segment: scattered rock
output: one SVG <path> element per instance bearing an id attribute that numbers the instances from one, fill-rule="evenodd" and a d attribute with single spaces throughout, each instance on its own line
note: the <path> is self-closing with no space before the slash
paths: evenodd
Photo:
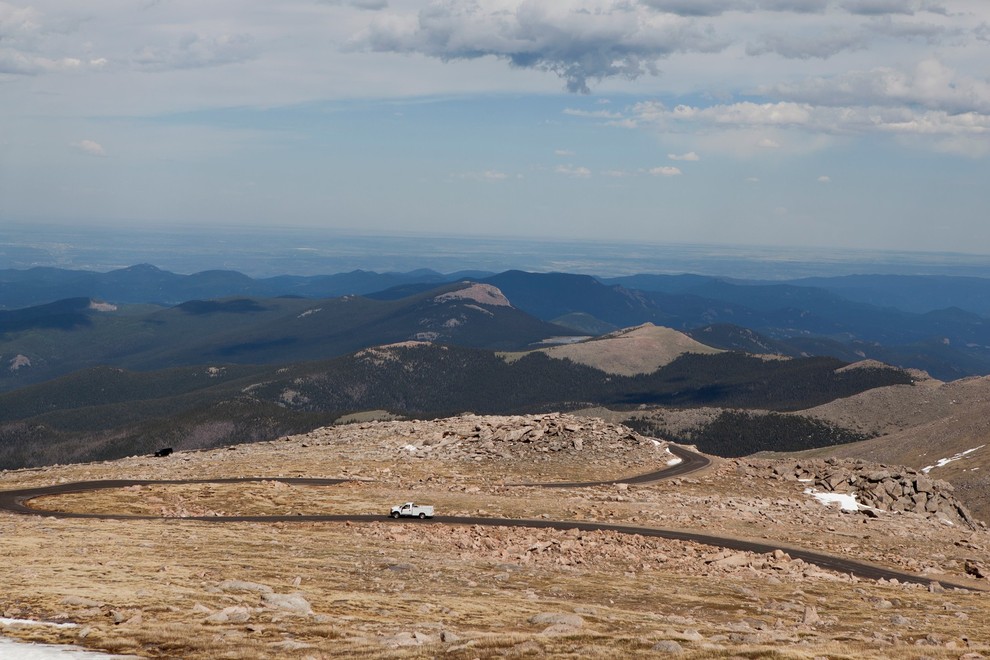
<path id="1" fill-rule="evenodd" d="M 585 622 L 584 618 L 579 615 L 571 613 L 542 613 L 530 617 L 529 623 L 536 625 L 555 625 L 559 624 L 569 626 L 575 628 L 582 628 Z"/>
<path id="2" fill-rule="evenodd" d="M 650 649 L 655 652 L 671 655 L 683 654 L 684 650 L 683 647 L 677 642 L 673 640 L 660 640 Z"/>
<path id="3" fill-rule="evenodd" d="M 205 619 L 206 623 L 218 624 L 233 623 L 246 623 L 251 619 L 251 614 L 247 607 L 239 606 L 232 606 L 224 609 L 211 615 Z"/>
<path id="4" fill-rule="evenodd" d="M 61 599 L 61 604 L 73 607 L 85 607 L 89 608 L 96 607 L 103 607 L 104 603 L 84 597 L 71 595 L 72 596 L 67 596 Z"/>
<path id="5" fill-rule="evenodd" d="M 313 645 L 295 640 L 288 639 L 278 642 L 270 643 L 268 646 L 273 649 L 285 652 L 291 652 L 317 648 Z"/>
<path id="6" fill-rule="evenodd" d="M 264 593 L 262 596 L 262 603 L 267 607 L 272 608 L 291 613 L 308 615 L 314 613 L 310 604 L 300 593 L 285 594 L 269 593 Z"/>
<path id="7" fill-rule="evenodd" d="M 973 529 L 977 524 L 966 507 L 953 496 L 954 488 L 948 482 L 933 479 L 921 472 L 910 468 L 870 464 L 863 461 L 831 458 L 826 460 L 808 459 L 792 462 L 773 461 L 742 464 L 743 469 L 754 475 L 762 475 L 772 479 L 799 480 L 813 486 L 815 490 L 854 495 L 864 515 L 875 518 L 882 512 L 909 512 Z"/>
<path id="8" fill-rule="evenodd" d="M 412 633 L 403 631 L 390 636 L 385 637 L 380 641 L 383 645 L 391 647 L 416 646 L 421 644 Z"/>
<path id="9" fill-rule="evenodd" d="M 250 591 L 262 593 L 272 593 L 274 590 L 269 586 L 253 582 L 238 580 L 225 580 L 217 586 L 224 591 Z"/>

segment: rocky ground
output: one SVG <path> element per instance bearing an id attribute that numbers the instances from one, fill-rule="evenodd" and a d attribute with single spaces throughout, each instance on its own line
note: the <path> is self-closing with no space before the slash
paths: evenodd
<path id="1" fill-rule="evenodd" d="M 853 460 L 721 460 L 700 474 L 646 486 L 619 485 L 549 490 L 521 483 L 612 479 L 658 469 L 672 459 L 663 443 L 597 419 L 554 414 L 522 417 L 461 417 L 437 421 L 361 423 L 233 449 L 1 473 L 0 488 L 17 488 L 88 479 L 170 479 L 239 476 L 344 477 L 350 481 L 334 487 L 293 486 L 270 480 L 246 484 L 153 485 L 47 498 L 36 505 L 62 511 L 152 513 L 166 519 L 150 521 L 75 520 L 0 514 L 0 616 L 74 624 L 66 627 L 5 625 L 1 634 L 149 657 L 217 658 L 434 657 L 584 657 L 967 658 L 990 657 L 990 594 L 856 579 L 807 564 L 787 552 L 800 546 L 989 589 L 990 535 L 937 479 L 906 470 Z M 434 504 L 438 514 L 610 521 L 774 541 L 777 552 L 757 555 L 697 544 L 613 533 L 460 526 L 386 520 L 388 505 L 408 500 Z M 208 523 L 183 520 L 188 515 L 267 514 L 347 513 L 382 514 L 381 523 Z M 871 507 L 857 512 L 824 505 L 806 490 L 856 496 Z"/>

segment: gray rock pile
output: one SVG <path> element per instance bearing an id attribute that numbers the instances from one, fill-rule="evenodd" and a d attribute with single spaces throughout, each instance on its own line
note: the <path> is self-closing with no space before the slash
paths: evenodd
<path id="1" fill-rule="evenodd" d="M 640 435 L 626 426 L 611 424 L 596 418 L 588 418 L 558 413 L 540 415 L 484 416 L 468 414 L 450 418 L 427 421 L 386 421 L 320 429 L 299 437 L 307 440 L 332 444 L 361 444 L 367 456 L 370 448 L 377 446 L 387 455 L 394 457 L 397 452 L 405 457 L 481 460 L 536 457 L 579 452 L 583 459 L 613 457 L 628 453 L 642 454 L 644 449 L 666 453 L 666 444 Z"/>
<path id="2" fill-rule="evenodd" d="M 858 461 L 831 458 L 824 460 L 805 460 L 793 462 L 773 462 L 761 466 L 770 478 L 804 482 L 823 492 L 853 494 L 859 503 L 869 508 L 862 510 L 868 515 L 875 515 L 877 511 L 912 513 L 954 524 L 973 528 L 978 524 L 966 507 L 954 497 L 952 485 L 944 481 L 932 479 L 922 472 L 903 466 L 889 466 Z"/>
<path id="3" fill-rule="evenodd" d="M 653 444 L 650 440 L 625 427 L 608 424 L 598 419 L 581 418 L 554 413 L 540 416 L 480 416 L 470 415 L 434 422 L 443 426 L 424 437 L 417 447 L 424 452 L 445 449 L 449 453 L 458 449 L 475 454 L 502 454 L 516 450 L 550 453 L 566 451 L 597 453 L 609 453 Z"/>

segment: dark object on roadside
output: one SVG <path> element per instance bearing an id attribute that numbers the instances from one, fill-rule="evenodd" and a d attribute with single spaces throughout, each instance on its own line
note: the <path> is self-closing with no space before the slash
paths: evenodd
<path id="1" fill-rule="evenodd" d="M 173 448 L 167 447 L 158 450 L 154 452 L 154 457 L 164 457 L 169 455 L 173 453 Z"/>

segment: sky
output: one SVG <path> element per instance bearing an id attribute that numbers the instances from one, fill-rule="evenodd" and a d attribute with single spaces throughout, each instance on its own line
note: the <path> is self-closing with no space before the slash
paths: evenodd
<path id="1" fill-rule="evenodd" d="M 990 253 L 990 3 L 986 0 L 389 0 L 39 0 L 32 2 L 0 1 L 0 221 L 136 227 L 311 227 L 356 231 L 650 242 L 795 246 Z"/>

